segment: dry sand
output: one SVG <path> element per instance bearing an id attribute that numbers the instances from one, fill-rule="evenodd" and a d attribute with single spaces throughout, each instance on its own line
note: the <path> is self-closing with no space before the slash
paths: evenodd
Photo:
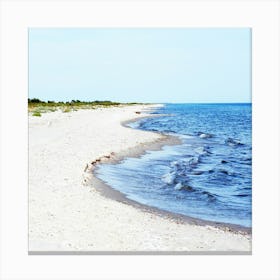
<path id="1" fill-rule="evenodd" d="M 251 253 L 251 235 L 240 232 L 234 232 L 209 225 L 194 225 L 190 223 L 180 221 L 124 203 L 108 198 L 101 194 L 92 184 L 91 173 L 91 162 L 103 156 L 113 153 L 120 154 L 136 147 L 148 147 L 147 143 L 155 142 L 168 141 L 164 136 L 155 133 L 142 131 L 124 127 L 121 123 L 136 117 L 148 116 L 148 113 L 135 114 L 136 111 L 141 111 L 153 106 L 133 106 L 106 108 L 101 108 L 94 110 L 83 110 L 67 113 L 58 112 L 46 113 L 39 117 L 29 116 L 29 253 L 50 252 L 144 252 L 148 251 L 157 252 L 227 252 L 231 251 L 247 253 Z"/>

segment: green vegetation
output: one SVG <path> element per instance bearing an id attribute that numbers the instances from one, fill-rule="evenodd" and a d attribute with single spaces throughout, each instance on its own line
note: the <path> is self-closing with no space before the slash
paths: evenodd
<path id="1" fill-rule="evenodd" d="M 41 116 L 42 113 L 50 112 L 54 112 L 55 111 L 60 110 L 65 113 L 73 111 L 77 111 L 79 109 L 94 109 L 102 107 L 122 106 L 142 104 L 143 103 L 123 103 L 108 101 L 107 100 L 103 101 L 93 101 L 91 102 L 87 101 L 73 100 L 69 102 L 67 102 L 43 101 L 37 98 L 32 98 L 34 99 L 28 99 L 28 111 L 34 116 Z"/>
<path id="2" fill-rule="evenodd" d="M 67 107 L 64 109 L 63 110 L 64 113 L 71 112 L 71 109 L 68 107 Z"/>
<path id="3" fill-rule="evenodd" d="M 32 115 L 35 116 L 40 117 L 41 115 L 41 113 L 37 111 L 34 111 Z"/>

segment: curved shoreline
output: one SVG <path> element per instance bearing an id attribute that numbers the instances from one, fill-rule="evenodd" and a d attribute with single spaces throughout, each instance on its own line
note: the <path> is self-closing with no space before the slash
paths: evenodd
<path id="1" fill-rule="evenodd" d="M 155 150 L 160 145 L 178 143 L 178 138 L 131 128 L 124 127 L 125 121 L 148 116 L 146 109 L 153 108 L 157 105 L 137 105 L 131 106 L 108 108 L 101 108 L 94 110 L 80 110 L 66 114 L 62 112 L 55 112 L 43 114 L 41 118 L 29 115 L 29 181 L 28 250 L 29 254 L 47 253 L 104 254 L 152 254 L 187 254 L 191 253 L 200 254 L 252 254 L 252 239 L 249 234 L 226 231 L 210 226 L 201 226 L 183 221 L 168 213 L 140 205 L 136 208 L 126 199 L 122 204 L 115 199 L 106 198 L 94 187 L 89 186 L 93 176 L 93 169 L 100 163 L 116 160 L 122 156 L 128 156 L 128 152 L 135 155 L 136 149 L 140 154 L 150 149 L 153 142 Z M 107 187 L 100 185 L 103 191 Z M 112 189 L 108 186 L 108 190 L 112 193 Z M 117 198 L 122 201 L 123 196 Z"/>
<path id="2" fill-rule="evenodd" d="M 159 132 L 153 132 L 162 137 L 152 142 L 142 143 L 125 151 L 113 155 L 115 156 L 97 164 L 96 168 L 91 169 L 93 176 L 91 177 L 90 184 L 102 195 L 107 198 L 115 200 L 115 201 L 130 205 L 143 211 L 154 214 L 173 221 L 184 224 L 215 227 L 221 230 L 247 235 L 252 235 L 252 228 L 234 224 L 221 222 L 210 221 L 172 212 L 138 202 L 129 198 L 123 193 L 115 189 L 97 177 L 98 168 L 102 164 L 116 164 L 125 159 L 126 158 L 133 158 L 139 157 L 145 154 L 149 151 L 161 150 L 165 146 L 180 145 L 182 142 L 178 136 L 167 135 Z M 160 114 L 154 114 L 156 115 L 142 116 L 121 122 L 122 126 L 129 129 L 134 129 L 127 125 L 142 118 L 143 119 L 164 116 Z M 154 107 L 150 112 L 155 110 Z"/>

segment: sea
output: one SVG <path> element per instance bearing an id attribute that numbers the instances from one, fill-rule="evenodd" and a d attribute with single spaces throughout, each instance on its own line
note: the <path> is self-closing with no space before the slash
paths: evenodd
<path id="1" fill-rule="evenodd" d="M 181 141 L 180 145 L 164 146 L 161 150 L 153 151 L 148 151 L 140 157 L 128 157 L 116 164 L 101 164 L 97 171 L 97 177 L 113 188 L 121 192 L 128 198 L 143 204 L 174 213 L 213 222 L 226 223 L 248 227 L 252 226 L 252 105 L 247 103 L 225 104 L 166 104 L 153 112 L 155 118 L 140 119 L 129 124 L 132 128 L 148 131 L 152 131 L 179 137 Z"/>

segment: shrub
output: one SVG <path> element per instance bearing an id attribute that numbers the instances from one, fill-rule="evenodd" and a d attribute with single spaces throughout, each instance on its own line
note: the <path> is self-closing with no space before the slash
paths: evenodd
<path id="1" fill-rule="evenodd" d="M 34 111 L 32 115 L 35 116 L 40 117 L 41 115 L 41 113 L 37 111 L 35 111 L 35 113 Z"/>
<path id="2" fill-rule="evenodd" d="M 28 99 L 28 102 L 31 103 L 44 103 L 46 102 L 39 100 L 41 99 L 35 98 L 31 99 Z"/>
<path id="3" fill-rule="evenodd" d="M 70 108 L 66 108 L 62 111 L 65 113 L 70 112 L 72 110 Z"/>

